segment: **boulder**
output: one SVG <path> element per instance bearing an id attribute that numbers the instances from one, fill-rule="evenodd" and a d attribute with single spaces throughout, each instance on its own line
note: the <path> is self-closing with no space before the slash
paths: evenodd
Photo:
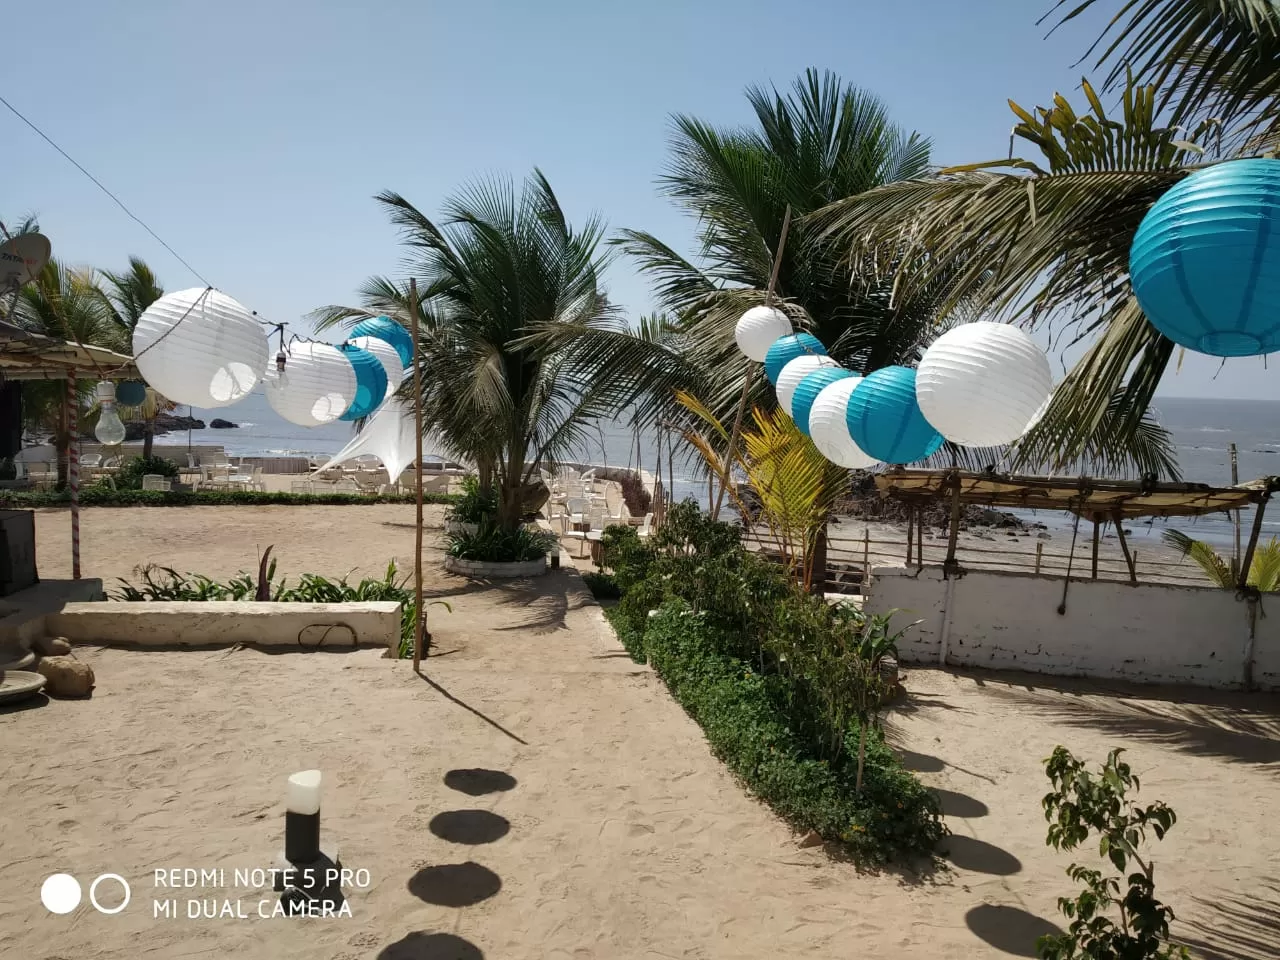
<path id="1" fill-rule="evenodd" d="M 42 656 L 65 656 L 71 653 L 71 644 L 67 639 L 60 637 L 40 637 L 33 642 L 32 646 L 35 651 Z"/>
<path id="2" fill-rule="evenodd" d="M 209 426 L 210 429 L 227 429 L 238 428 L 238 424 L 220 418 L 216 418 L 210 421 Z"/>
<path id="3" fill-rule="evenodd" d="M 69 698 L 86 697 L 92 692 L 95 681 L 94 672 L 90 666 L 70 656 L 53 656 L 41 658 L 35 669 L 48 680 L 44 691 L 52 696 Z"/>

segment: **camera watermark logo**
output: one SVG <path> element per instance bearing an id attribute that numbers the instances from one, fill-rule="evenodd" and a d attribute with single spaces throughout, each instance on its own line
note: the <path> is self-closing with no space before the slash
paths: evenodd
<path id="1" fill-rule="evenodd" d="M 131 899 L 131 887 L 121 875 L 106 872 L 94 879 L 89 888 L 89 900 L 94 909 L 105 915 L 114 915 L 124 911 Z M 80 883 L 73 875 L 62 873 L 48 876 L 41 886 L 40 897 L 42 903 L 49 912 L 60 915 L 69 914 L 79 906 L 83 897 L 83 891 Z M 105 882 L 109 891 L 113 884 L 118 884 L 123 892 L 122 900 L 115 906 L 104 905 L 99 899 L 99 890 Z"/>

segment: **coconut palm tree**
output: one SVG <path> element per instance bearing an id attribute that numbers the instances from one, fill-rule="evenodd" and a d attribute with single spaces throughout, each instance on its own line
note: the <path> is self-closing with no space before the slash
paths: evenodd
<path id="1" fill-rule="evenodd" d="M 425 429 L 436 434 L 455 453 L 470 457 L 481 466 L 481 480 L 497 492 L 499 526 L 509 531 L 520 525 L 526 488 L 542 462 L 561 457 L 586 441 L 592 419 L 610 413 L 611 388 L 573 375 L 558 332 L 622 327 L 601 286 L 603 222 L 593 217 L 576 229 L 568 221 L 547 179 L 537 170 L 517 193 L 510 180 L 476 182 L 446 202 L 443 219 L 432 221 L 401 195 L 387 191 L 377 197 L 401 232 L 408 251 L 407 265 L 420 283 L 421 328 L 418 345 Z M 372 315 L 400 316 L 413 309 L 404 284 L 376 277 L 362 288 L 363 307 L 325 307 L 311 315 L 321 327 Z"/>
<path id="2" fill-rule="evenodd" d="M 142 259 L 131 256 L 128 270 L 120 273 L 101 271 L 100 289 L 113 321 L 131 341 L 133 331 L 144 311 L 165 293 L 154 273 Z M 121 412 L 130 419 L 141 417 L 143 421 L 143 458 L 152 456 L 156 417 L 174 409 L 175 404 L 148 387 L 145 401 L 138 407 L 122 407 Z"/>
<path id="3" fill-rule="evenodd" d="M 99 346 L 118 351 L 127 350 L 127 337 L 111 316 L 91 271 L 68 267 L 57 260 L 50 260 L 34 281 L 21 288 L 14 306 L 11 321 L 28 330 L 64 341 Z M 23 386 L 24 415 L 29 424 L 52 432 L 57 453 L 59 486 L 66 483 L 71 436 L 65 383 L 59 381 L 33 381 Z M 85 383 L 78 391 L 77 403 L 82 403 L 89 392 Z"/>
<path id="4" fill-rule="evenodd" d="M 1166 544 L 1177 549 L 1184 558 L 1190 558 L 1214 584 L 1225 589 L 1234 589 L 1238 586 L 1237 563 L 1218 554 L 1208 543 L 1193 538 L 1179 530 L 1170 529 L 1162 532 L 1162 538 Z M 1262 592 L 1280 592 L 1280 539 L 1273 537 L 1267 543 L 1256 546 L 1246 583 Z"/>

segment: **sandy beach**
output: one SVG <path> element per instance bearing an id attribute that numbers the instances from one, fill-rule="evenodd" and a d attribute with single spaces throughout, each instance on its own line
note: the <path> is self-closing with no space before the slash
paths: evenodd
<path id="1" fill-rule="evenodd" d="M 1073 889 L 1062 871 L 1071 858 L 1045 849 L 1040 799 L 1047 787 L 1039 762 L 1059 743 L 1094 760 L 1123 745 L 1148 798 L 1166 800 L 1179 814 L 1176 829 L 1154 851 L 1160 893 L 1179 913 L 1175 930 L 1211 960 L 1260 960 L 1280 954 L 1275 903 L 1280 896 L 1280 836 L 1267 825 L 1280 798 L 1280 722 L 1276 699 L 1072 683 L 1038 677 L 909 670 L 906 701 L 889 719 L 892 739 L 927 783 L 940 789 L 952 835 L 937 869 L 864 873 L 818 849 L 799 849 L 791 831 L 725 773 L 700 734 L 650 671 L 628 660 L 575 573 L 565 570 L 536 580 L 483 587 L 440 572 L 442 509 L 431 508 L 425 571 L 430 594 L 453 605 L 430 612 L 437 647 L 423 677 L 375 652 L 267 654 L 250 649 L 148 652 L 79 648 L 98 675 L 94 697 L 0 713 L 0 805 L 7 812 L 0 889 L 0 936 L 6 955 L 32 960 L 221 957 L 324 960 L 509 960 L 826 958 L 856 955 L 902 960 L 1030 956 L 1033 938 L 1058 921 L 1055 900 Z M 379 574 L 393 558 L 407 574 L 413 547 L 412 506 L 297 508 L 96 509 L 84 513 L 84 572 L 110 580 L 150 561 L 220 577 L 255 567 L 259 549 L 273 543 L 282 574 Z M 326 772 L 322 839 L 339 847 L 344 866 L 368 871 L 367 884 L 347 888 L 350 917 L 258 919 L 271 891 L 236 883 L 234 870 L 271 867 L 282 844 L 284 777 L 312 765 Z M 83 879 L 116 872 L 133 887 L 130 906 L 113 917 L 84 906 L 69 916 L 49 915 L 39 903 L 40 883 L 56 871 Z M 67 513 L 40 512 L 37 523 L 42 576 L 63 576 L 69 570 Z M 155 869 L 225 870 L 224 885 L 158 889 Z M 187 900 L 237 903 L 246 918 L 187 919 Z M 120 896 L 108 882 L 100 899 L 110 908 Z M 154 915 L 170 899 L 177 916 Z"/>

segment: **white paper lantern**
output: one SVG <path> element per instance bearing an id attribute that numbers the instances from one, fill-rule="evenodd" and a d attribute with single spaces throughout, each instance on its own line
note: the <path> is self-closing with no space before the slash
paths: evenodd
<path id="1" fill-rule="evenodd" d="M 805 354 L 789 361 L 782 369 L 778 377 L 776 388 L 779 405 L 790 417 L 792 413 L 792 403 L 796 389 L 805 376 L 823 367 L 839 367 L 838 363 L 830 357 L 825 355 Z"/>
<path id="2" fill-rule="evenodd" d="M 961 325 L 947 332 L 927 349 L 916 371 L 916 396 L 921 410 L 931 425 L 949 441 L 968 447 L 1000 446 L 1020 439 L 1052 390 L 1052 374 L 1046 353 L 1022 330 L 1007 324 L 982 321 Z"/>
<path id="3" fill-rule="evenodd" d="M 264 391 L 271 408 L 288 422 L 307 427 L 318 426 L 336 421 L 351 404 L 356 395 L 357 383 L 354 369 L 343 353 L 329 343 L 295 342 L 288 347 L 284 373 L 277 373 L 273 365 L 264 375 Z"/>
<path id="4" fill-rule="evenodd" d="M 1044 417 L 1052 402 L 1053 398 L 1052 391 L 1040 407 L 1032 417 L 1024 431 L 1024 436 L 1037 426 Z"/>
<path id="5" fill-rule="evenodd" d="M 809 418 L 810 437 L 821 454 L 838 465 L 852 469 L 866 469 L 879 462 L 861 450 L 853 440 L 848 429 L 846 413 L 850 396 L 864 378 L 852 376 L 831 383 L 819 392 L 811 407 Z"/>
<path id="6" fill-rule="evenodd" d="M 746 311 L 737 322 L 735 336 L 738 347 L 751 360 L 762 363 L 769 348 L 778 338 L 792 333 L 792 325 L 786 314 L 776 308 L 763 306 L 755 306 Z"/>
<path id="7" fill-rule="evenodd" d="M 214 289 L 191 288 L 163 296 L 144 311 L 133 331 L 132 344 L 136 366 L 149 385 L 172 402 L 206 408 L 224 407 L 245 398 L 252 390 L 268 365 L 269 350 L 266 334 L 249 310 L 232 298 Z"/>
<path id="8" fill-rule="evenodd" d="M 395 347 L 385 340 L 370 336 L 353 337 L 349 342 L 374 354 L 383 365 L 386 370 L 388 386 L 386 396 L 391 397 L 400 386 L 404 375 L 404 368 L 398 352 Z"/>

